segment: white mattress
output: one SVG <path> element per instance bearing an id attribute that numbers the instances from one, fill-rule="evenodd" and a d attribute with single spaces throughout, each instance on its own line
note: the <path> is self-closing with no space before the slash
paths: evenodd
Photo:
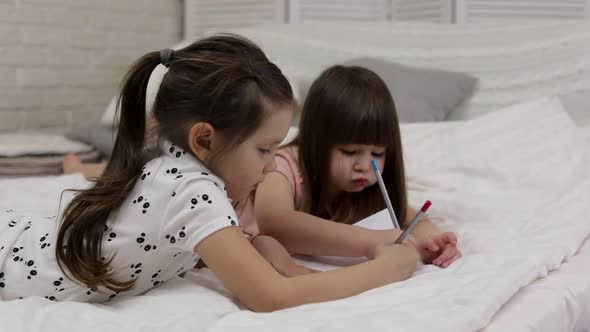
<path id="1" fill-rule="evenodd" d="M 14 331 L 117 331 L 125 330 L 208 331 L 317 331 L 381 331 L 388 330 L 411 331 L 470 331 L 483 329 L 517 331 L 524 330 L 563 331 L 576 324 L 581 331 L 590 327 L 581 317 L 587 313 L 589 280 L 586 255 L 573 256 L 590 234 L 587 209 L 590 204 L 590 169 L 585 151 L 588 147 L 580 140 L 575 128 L 554 100 L 543 100 L 514 107 L 470 123 L 425 124 L 404 126 L 403 133 L 410 185 L 410 200 L 415 204 L 427 198 L 434 202 L 428 216 L 442 228 L 457 231 L 465 257 L 444 271 L 430 266 L 423 268 L 412 279 L 383 287 L 343 300 L 308 305 L 268 314 L 258 314 L 245 310 L 223 288 L 209 270 L 193 271 L 139 297 L 118 299 L 106 305 L 65 302 L 54 303 L 39 297 L 0 303 L 0 319 L 3 329 Z M 61 189 L 86 184 L 80 176 L 69 176 L 0 181 L 0 207 L 54 214 Z M 549 317 L 559 320 L 555 325 L 543 325 Z M 567 303 L 560 308 L 559 297 Z"/>

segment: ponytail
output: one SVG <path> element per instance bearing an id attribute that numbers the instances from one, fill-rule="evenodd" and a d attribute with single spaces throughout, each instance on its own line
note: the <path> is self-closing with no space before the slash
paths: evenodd
<path id="1" fill-rule="evenodd" d="M 143 165 L 143 153 L 145 142 L 146 120 L 146 92 L 151 73 L 160 62 L 159 52 L 152 52 L 139 59 L 132 67 L 125 77 L 118 103 L 120 110 L 119 128 L 112 154 L 101 176 L 96 179 L 94 185 L 86 190 L 79 190 L 77 194 L 64 210 L 61 226 L 58 232 L 56 250 L 57 260 L 61 270 L 72 278 L 92 287 L 103 286 L 114 291 L 124 291 L 133 287 L 134 280 L 120 281 L 112 279 L 113 271 L 108 268 L 113 257 L 105 258 L 101 257 L 103 236 L 108 229 L 106 223 L 109 215 L 119 207 L 134 186 Z"/>

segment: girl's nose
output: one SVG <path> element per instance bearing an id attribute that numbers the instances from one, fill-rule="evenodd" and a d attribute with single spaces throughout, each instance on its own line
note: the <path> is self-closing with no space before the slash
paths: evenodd
<path id="1" fill-rule="evenodd" d="M 369 171 L 371 167 L 370 160 L 372 159 L 368 158 L 358 158 L 360 159 L 356 161 L 355 166 L 354 166 L 356 171 L 363 172 Z"/>

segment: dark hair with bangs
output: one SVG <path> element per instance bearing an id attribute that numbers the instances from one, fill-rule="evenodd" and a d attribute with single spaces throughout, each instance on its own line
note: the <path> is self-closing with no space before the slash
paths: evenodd
<path id="1" fill-rule="evenodd" d="M 379 211 L 386 207 L 378 185 L 374 185 L 356 193 L 340 193 L 334 200 L 329 197 L 331 151 L 335 146 L 343 144 L 368 144 L 386 147 L 386 158 L 382 175 L 397 218 L 401 223 L 405 220 L 407 205 L 407 197 L 400 129 L 393 99 L 385 83 L 376 73 L 363 67 L 335 65 L 325 70 L 313 83 L 308 94 L 301 113 L 299 136 L 291 143 L 298 146 L 300 167 L 303 180 L 303 200 L 301 210 L 319 217 L 350 224 Z"/>

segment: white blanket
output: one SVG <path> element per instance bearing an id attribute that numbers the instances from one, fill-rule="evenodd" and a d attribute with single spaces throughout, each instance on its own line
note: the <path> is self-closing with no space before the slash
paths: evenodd
<path id="1" fill-rule="evenodd" d="M 114 331 L 126 330 L 149 331 L 236 331 L 306 331 L 317 330 L 340 331 L 422 331 L 435 329 L 439 331 L 473 331 L 485 327 L 496 312 L 516 291 L 560 266 L 563 260 L 573 255 L 590 232 L 587 208 L 590 204 L 590 165 L 583 141 L 556 99 L 545 99 L 520 105 L 465 123 L 419 124 L 403 126 L 403 135 L 411 202 L 416 206 L 429 198 L 433 203 L 428 216 L 442 228 L 457 232 L 464 257 L 446 270 L 425 266 L 412 279 L 383 287 L 343 300 L 303 306 L 268 314 L 253 313 L 239 306 L 209 270 L 192 271 L 140 297 L 117 300 L 105 306 L 75 303 L 54 303 L 39 297 L 0 303 L 0 319 L 3 329 L 14 331 Z M 35 180 L 27 183 L 0 180 L 0 208 L 15 208 L 14 204 L 32 210 L 53 207 L 58 196 L 49 194 L 43 188 L 29 187 Z M 67 176 L 54 179 L 67 186 L 78 184 L 80 177 Z M 371 218 L 368 223 L 384 223 L 382 213 Z"/>

